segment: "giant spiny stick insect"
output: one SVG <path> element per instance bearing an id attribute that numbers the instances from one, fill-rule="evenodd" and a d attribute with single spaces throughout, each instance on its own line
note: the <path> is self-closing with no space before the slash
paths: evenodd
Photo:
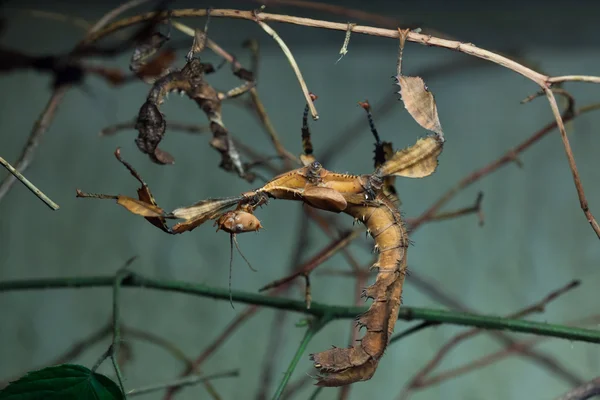
<path id="1" fill-rule="evenodd" d="M 432 174 L 436 169 L 444 141 L 443 135 L 437 133 L 420 139 L 412 146 L 398 151 L 385 157 L 381 154 L 383 145 L 376 136 L 379 148 L 379 157 L 376 150 L 376 169 L 372 174 L 358 175 L 344 174 L 328 171 L 314 157 L 305 110 L 303 121 L 302 138 L 304 153 L 301 157 L 304 167 L 287 172 L 274 178 L 263 186 L 235 197 L 204 200 L 190 206 L 166 212 L 157 205 L 147 185 L 133 168 L 121 158 L 119 149 L 115 154 L 141 184 L 137 200 L 131 197 L 84 193 L 78 190 L 77 197 L 114 199 L 132 213 L 143 216 L 151 223 L 169 234 L 176 234 L 192 230 L 209 220 L 215 220 L 215 225 L 232 235 L 259 230 L 262 226 L 254 214 L 257 207 L 264 205 L 271 199 L 302 201 L 312 207 L 336 213 L 344 213 L 365 224 L 375 243 L 375 249 L 379 252 L 378 261 L 372 266 L 379 271 L 375 283 L 363 289 L 362 296 L 374 300 L 369 309 L 357 318 L 357 323 L 366 329 L 366 335 L 355 345 L 348 348 L 335 348 L 311 355 L 315 367 L 321 372 L 317 384 L 325 386 L 339 386 L 370 379 L 373 375 L 390 339 L 397 318 L 407 263 L 406 254 L 409 240 L 398 209 L 391 198 L 386 178 L 397 176 L 420 178 Z M 166 226 L 166 219 L 181 219 L 185 220 L 171 227 Z M 367 103 L 359 103 L 367 110 L 372 131 L 376 135 Z M 226 211 L 235 206 L 234 210 Z"/>
<path id="2" fill-rule="evenodd" d="M 139 133 L 136 142 L 139 149 L 148 155 L 152 161 L 161 164 L 172 164 L 175 160 L 170 154 L 158 147 L 166 132 L 166 120 L 158 108 L 170 92 L 178 92 L 194 100 L 209 120 L 213 137 L 210 144 L 221 154 L 220 167 L 227 171 L 233 171 L 250 182 L 256 177 L 246 170 L 222 120 L 221 103 L 224 99 L 232 98 L 242 95 L 255 85 L 253 74 L 236 63 L 232 63 L 234 75 L 245 81 L 245 83 L 224 93 L 219 92 L 206 82 L 205 75 L 216 71 L 212 64 L 203 62 L 194 55 L 205 49 L 208 18 L 203 32 L 197 28 L 192 46 L 186 57 L 186 63 L 182 69 L 167 69 L 156 79 L 143 79 L 152 85 L 145 102 L 140 109 L 135 126 Z M 150 58 L 155 55 L 170 38 L 170 34 L 155 33 L 139 44 L 131 57 L 130 69 L 138 74 L 142 79 Z"/>

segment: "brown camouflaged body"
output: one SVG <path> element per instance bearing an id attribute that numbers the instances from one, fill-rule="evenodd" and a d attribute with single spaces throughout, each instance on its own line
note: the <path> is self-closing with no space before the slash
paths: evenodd
<path id="1" fill-rule="evenodd" d="M 376 280 L 372 285 L 364 289 L 362 296 L 373 300 L 369 309 L 357 318 L 357 323 L 367 331 L 355 346 L 348 348 L 335 348 L 311 355 L 315 363 L 315 367 L 325 374 L 319 377 L 318 386 L 339 386 L 370 379 L 374 373 L 380 360 L 388 344 L 397 319 L 406 269 L 406 254 L 408 243 L 408 237 L 399 212 L 392 202 L 381 192 L 368 206 L 350 205 L 344 212 L 364 223 L 375 241 L 375 247 L 379 252 L 379 257 L 373 267 L 378 269 Z"/>

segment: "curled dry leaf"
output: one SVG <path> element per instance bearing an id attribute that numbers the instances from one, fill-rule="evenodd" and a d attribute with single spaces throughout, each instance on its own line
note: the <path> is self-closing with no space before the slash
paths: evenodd
<path id="1" fill-rule="evenodd" d="M 422 78 L 418 77 L 399 76 L 396 77 L 400 89 L 399 93 L 406 108 L 413 118 L 425 129 L 435 132 L 443 139 L 443 133 L 439 118 L 435 100 L 433 95 L 428 89 Z"/>

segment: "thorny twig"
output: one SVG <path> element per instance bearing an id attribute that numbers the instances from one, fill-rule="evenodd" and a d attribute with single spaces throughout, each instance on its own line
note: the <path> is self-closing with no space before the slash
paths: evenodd
<path id="1" fill-rule="evenodd" d="M 258 391 L 255 400 L 266 400 L 271 387 L 276 358 L 272 355 L 279 352 L 284 336 L 283 331 L 288 314 L 283 311 L 277 311 L 272 320 L 271 328 L 268 330 L 270 334 L 269 345 L 265 353 L 263 360 L 263 366 L 259 378 Z M 303 210 L 299 215 L 299 226 L 295 244 L 293 247 L 294 251 L 290 259 L 291 261 L 288 268 L 292 274 L 301 263 L 302 258 L 309 243 L 309 226 L 308 221 Z"/>
<path id="2" fill-rule="evenodd" d="M 268 134 L 274 147 L 279 155 L 283 158 L 286 163 L 286 169 L 290 169 L 289 161 L 293 161 L 299 164 L 298 158 L 284 148 L 274 127 L 259 96 L 255 85 L 249 91 L 253 106 L 260 120 Z M 211 39 L 206 38 L 206 46 L 218 55 L 231 64 L 237 69 L 241 69 L 242 65 L 238 62 L 236 58 L 226 51 Z M 194 30 L 190 27 L 184 24 L 174 21 L 172 26 L 189 36 L 194 36 Z M 252 53 L 254 59 L 258 59 L 258 43 L 255 41 L 249 41 L 248 46 Z M 257 64 L 255 61 L 251 67 L 256 80 Z"/>
<path id="3" fill-rule="evenodd" d="M 535 337 L 535 338 L 512 343 L 514 344 L 508 346 L 501 350 L 484 356 L 471 362 L 450 370 L 442 372 L 427 379 L 422 382 L 422 387 L 438 384 L 444 381 L 472 371 L 476 371 L 483 367 L 493 364 L 507 357 L 515 354 L 520 355 L 526 354 L 532 352 L 531 348 L 540 343 L 549 339 L 548 337 Z M 591 324 L 597 324 L 600 320 L 600 315 L 595 315 L 574 321 L 567 322 L 566 325 L 573 326 L 581 326 Z M 575 385 L 582 385 L 581 381 Z"/>
<path id="4" fill-rule="evenodd" d="M 353 230 L 342 234 L 339 238 L 334 240 L 316 255 L 300 267 L 299 267 L 297 272 L 288 276 L 274 281 L 266 285 L 259 289 L 259 292 L 274 288 L 289 282 L 300 276 L 305 276 L 309 274 L 326 260 L 343 248 L 349 245 L 352 241 L 358 237 L 358 230 Z"/>
<path id="5" fill-rule="evenodd" d="M 182 377 L 186 376 L 194 372 L 198 373 L 200 365 L 220 347 L 230 335 L 234 333 L 239 326 L 246 320 L 261 310 L 258 306 L 254 305 L 247 308 L 236 316 L 217 338 L 195 359 L 192 365 L 188 366 L 181 376 Z M 290 286 L 291 282 L 287 282 L 274 288 L 274 289 L 269 292 L 269 295 L 276 295 L 285 293 Z M 171 400 L 178 389 L 176 388 L 170 388 L 164 398 L 166 400 Z M 292 270 L 298 270 L 306 264 L 295 264 L 296 265 Z"/>
<path id="6" fill-rule="evenodd" d="M 422 382 L 430 372 L 435 369 L 450 350 L 461 342 L 483 332 L 478 329 L 471 329 L 455 336 L 444 344 L 432 359 L 410 379 L 403 390 L 405 398 L 408 392 L 416 388 L 422 388 Z M 577 280 L 574 280 L 560 288 L 551 292 L 540 301 L 506 317 L 513 318 L 521 318 L 532 313 L 543 313 L 548 304 L 562 295 L 578 287 L 581 282 Z M 407 333 L 403 332 L 392 337 L 390 343 L 397 341 L 401 338 L 407 337 Z M 426 326 L 435 326 L 440 324 L 431 323 Z M 425 323 L 419 326 L 424 327 Z M 417 331 L 414 328 L 411 332 Z"/>
<path id="7" fill-rule="evenodd" d="M 244 322 L 261 309 L 254 305 L 248 307 L 238 314 L 224 329 L 210 345 L 206 347 L 200 355 L 189 365 L 185 369 L 180 375 L 182 379 L 193 373 L 199 373 L 199 366 L 226 342 L 226 341 L 237 329 Z M 164 398 L 166 400 L 172 399 L 180 389 L 179 385 L 168 388 Z"/>
<path id="8" fill-rule="evenodd" d="M 405 306 L 400 308 L 397 318 L 405 320 L 424 320 L 494 330 L 502 330 L 543 335 L 585 342 L 600 343 L 600 331 L 530 321 L 444 310 Z M 336 306 L 313 302 L 309 310 L 304 302 L 295 300 L 233 290 L 232 295 L 233 301 L 261 306 L 298 312 L 317 317 L 328 315 L 335 319 L 355 318 L 359 314 L 365 311 L 365 307 Z M 192 294 L 198 296 L 226 300 L 231 297 L 227 289 L 216 288 L 205 285 L 181 281 L 173 281 L 143 277 L 136 273 L 130 272 L 120 285 L 125 288 L 135 287 Z M 21 290 L 96 287 L 114 286 L 115 278 L 111 276 L 92 276 L 90 277 L 71 277 L 17 280 L 0 282 L 0 292 Z"/>
<path id="9" fill-rule="evenodd" d="M 438 221 L 457 218 L 458 217 L 475 213 L 478 217 L 480 226 L 483 226 L 484 222 L 484 217 L 481 205 L 483 198 L 483 193 L 479 192 L 474 205 L 472 206 L 461 208 L 457 210 L 446 212 L 441 212 L 434 215 L 426 222 Z M 410 220 L 406 221 L 410 224 Z"/>
<path id="10" fill-rule="evenodd" d="M 578 174 L 577 176 L 577 170 L 574 170 L 573 175 L 574 173 L 574 178 L 577 185 Z M 570 162 L 572 159 L 572 153 L 569 157 L 570 152 L 570 149 L 566 149 L 568 157 Z M 595 220 L 593 220 L 593 215 L 592 217 L 590 213 L 588 217 L 589 219 L 590 217 L 590 223 L 595 222 Z M 582 207 L 585 213 L 586 210 L 584 202 L 585 198 L 582 201 Z M 559 126 L 560 129 L 561 124 L 558 118 L 557 123 Z M 573 160 L 572 166 L 572 171 L 575 166 L 575 165 Z M 583 80 L 581 79 L 568 79 L 571 80 Z M 565 146 L 568 146 L 568 141 L 566 141 Z M 564 130 L 564 126 L 561 130 L 561 134 Z M 581 187 L 581 194 L 583 194 L 583 190 Z M 549 101 L 552 103 L 549 96 Z M 578 188 L 578 194 L 579 192 L 579 186 Z M 594 81 L 592 80 L 586 80 L 589 81 Z M 573 78 L 571 77 L 566 77 L 569 78 Z M 548 91 L 545 92 L 548 94 Z M 593 228 L 596 230 L 596 227 Z"/>
<path id="11" fill-rule="evenodd" d="M 600 78 L 583 76 L 571 76 L 551 77 L 540 73 L 528 67 L 501 55 L 478 47 L 471 43 L 465 43 L 453 40 L 449 40 L 409 31 L 405 40 L 425 45 L 446 48 L 460 52 L 489 61 L 511 70 L 527 78 L 537 84 L 545 91 L 557 124 L 559 128 L 575 184 L 581 207 L 589 222 L 596 234 L 600 239 L 600 228 L 589 208 L 564 127 L 563 121 L 556 105 L 554 97 L 549 87 L 558 80 L 562 82 L 571 81 L 600 82 Z M 223 9 L 215 9 L 211 11 L 211 17 L 221 17 L 251 20 L 264 23 L 271 21 L 307 26 L 317 28 L 346 31 L 348 24 L 320 20 L 259 12 Z M 123 19 L 112 24 L 88 39 L 93 41 L 123 28 L 151 18 L 158 18 L 166 14 L 149 13 L 142 15 Z M 399 30 L 394 30 L 358 25 L 353 28 L 354 33 L 399 39 Z M 206 10 L 190 9 L 173 10 L 170 14 L 172 18 L 187 17 L 196 17 L 206 15 Z"/>
<path id="12" fill-rule="evenodd" d="M 17 162 L 14 165 L 16 170 L 22 173 L 28 168 L 33 159 L 35 150 L 44 134 L 49 128 L 53 120 L 57 110 L 65 95 L 72 85 L 68 81 L 62 83 L 54 88 L 53 92 L 44 109 L 33 126 L 28 139 Z M 124 12 L 129 8 L 126 4 L 135 4 L 136 0 L 131 0 L 110 11 L 90 28 L 90 34 L 95 34 L 113 19 L 117 17 L 120 12 Z M 4 198 L 17 179 L 13 176 L 9 176 L 0 183 L 0 201 Z M 83 40 L 76 45 L 71 54 L 76 53 L 86 48 L 86 43 L 89 43 L 90 36 L 88 34 Z M 147 21 L 153 21 L 152 16 Z M 110 19 L 106 16 L 110 15 Z"/>
<path id="13" fill-rule="evenodd" d="M 418 272 L 413 271 L 410 277 L 411 283 L 418 289 L 437 301 L 453 309 L 465 312 L 474 312 L 471 308 L 444 292 L 440 285 L 437 285 L 421 276 Z M 527 349 L 523 349 L 521 355 L 538 364 L 562 379 L 569 384 L 579 384 L 580 378 L 550 357 L 542 352 Z M 510 336 L 503 332 L 495 331 L 490 331 L 489 335 L 508 348 L 512 346 L 516 343 Z"/>
<path id="14" fill-rule="evenodd" d="M 505 164 L 516 161 L 518 155 L 526 150 L 557 127 L 557 122 L 553 121 L 548 124 L 536 132 L 528 138 L 513 148 L 509 150 L 502 156 L 470 174 L 463 178 L 447 191 L 424 212 L 417 218 L 411 221 L 411 226 L 413 230 L 434 215 L 451 199 L 459 192 L 482 178 L 492 173 Z M 569 121 L 582 114 L 599 108 L 598 105 L 591 105 L 577 110 L 573 110 L 575 104 L 570 100 L 573 98 L 568 98 L 569 104 L 563 113 L 562 118 L 563 121 Z"/>

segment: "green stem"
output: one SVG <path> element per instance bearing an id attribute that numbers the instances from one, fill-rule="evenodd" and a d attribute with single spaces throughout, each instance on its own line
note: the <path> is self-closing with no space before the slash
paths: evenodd
<path id="1" fill-rule="evenodd" d="M 399 313 L 399 319 L 406 320 L 418 320 L 476 327 L 486 329 L 528 333 L 551 337 L 565 338 L 574 341 L 600 343 L 600 330 L 594 330 L 515 319 L 492 316 L 485 316 L 460 312 L 414 307 L 401 307 Z M 313 302 L 310 309 L 306 309 L 305 302 L 245 292 L 233 291 L 232 295 L 233 301 L 298 312 L 315 316 L 321 317 L 327 314 L 333 319 L 352 318 L 365 311 L 366 307 L 336 306 Z M 130 272 L 121 283 L 121 287 L 134 287 L 184 293 L 198 296 L 226 300 L 230 299 L 228 289 L 215 288 L 204 285 L 180 281 L 170 281 L 148 278 Z M 7 291 L 41 289 L 98 287 L 104 286 L 112 287 L 115 278 L 111 276 L 99 276 L 95 277 L 76 277 L 20 280 L 0 282 L 0 292 Z"/>
<path id="2" fill-rule="evenodd" d="M 316 400 L 318 396 L 320 393 L 324 388 L 325 387 L 321 386 L 315 389 L 311 395 L 308 400 Z"/>
<path id="3" fill-rule="evenodd" d="M 113 280 L 113 336 L 110 353 L 112 364 L 116 374 L 119 385 L 125 399 L 127 398 L 127 393 L 124 386 L 123 380 L 123 376 L 117 361 L 121 338 L 120 329 L 120 291 L 123 280 L 129 275 L 127 268 L 134 261 L 135 256 L 127 261 L 124 267 L 118 270 Z"/>
<path id="4" fill-rule="evenodd" d="M 319 331 L 329 322 L 333 319 L 331 315 L 325 313 L 325 315 L 312 321 L 311 322 L 309 328 L 307 329 L 303 338 L 280 383 L 273 397 L 273 400 L 279 400 L 281 397 L 289 381 L 289 380 L 299 361 L 301 359 L 308 344 L 315 334 Z"/>

